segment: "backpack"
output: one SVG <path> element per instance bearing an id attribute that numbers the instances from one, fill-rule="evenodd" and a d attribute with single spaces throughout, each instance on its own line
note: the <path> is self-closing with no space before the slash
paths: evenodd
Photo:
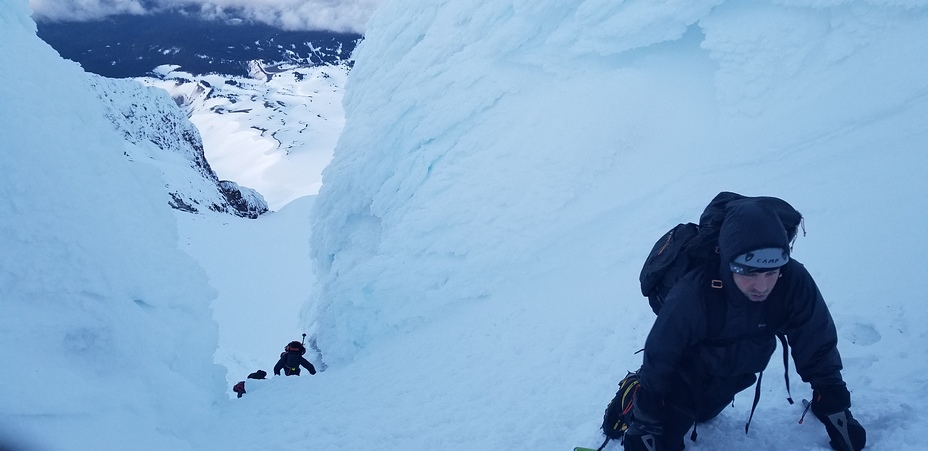
<path id="1" fill-rule="evenodd" d="M 306 350 L 304 346 L 301 342 L 295 341 L 291 342 L 285 346 L 285 352 L 280 355 L 283 357 L 284 353 L 289 352 L 299 352 L 301 356 L 306 354 Z"/>

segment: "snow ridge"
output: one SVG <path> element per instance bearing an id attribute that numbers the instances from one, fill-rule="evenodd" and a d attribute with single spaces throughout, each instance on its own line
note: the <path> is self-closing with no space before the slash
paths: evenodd
<path id="1" fill-rule="evenodd" d="M 125 153 L 133 161 L 158 167 L 164 177 L 170 204 L 175 209 L 195 213 L 203 209 L 245 217 L 254 218 L 267 211 L 267 205 L 262 196 L 255 191 L 227 181 L 221 184 L 206 159 L 199 131 L 188 119 L 186 115 L 163 90 L 145 86 L 135 80 L 125 79 L 109 79 L 88 73 L 91 88 L 103 102 L 106 109 L 104 113 L 127 142 Z"/>

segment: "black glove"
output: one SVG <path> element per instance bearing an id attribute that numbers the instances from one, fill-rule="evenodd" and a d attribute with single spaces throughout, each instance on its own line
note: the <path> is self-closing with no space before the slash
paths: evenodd
<path id="1" fill-rule="evenodd" d="M 659 451 L 663 450 L 662 435 L 663 431 L 659 414 L 662 402 L 648 391 L 639 386 L 634 399 L 632 408 L 625 420 L 628 428 L 625 433 L 624 442 L 624 451 Z"/>
<path id="2" fill-rule="evenodd" d="M 824 424 L 829 437 L 831 447 L 838 451 L 859 451 L 866 446 L 866 431 L 852 415 L 850 411 L 850 394 L 844 384 L 819 387 L 813 390 L 813 400 L 811 404 L 812 413 Z"/>
<path id="3" fill-rule="evenodd" d="M 309 371 L 310 375 L 314 375 L 316 374 L 316 370 L 312 367 L 310 367 Z"/>
<path id="4" fill-rule="evenodd" d="M 627 429 L 624 436 L 624 451 L 660 451 L 663 449 L 662 442 L 662 426 L 658 423 L 654 423 L 638 420 L 632 412 L 627 418 Z"/>

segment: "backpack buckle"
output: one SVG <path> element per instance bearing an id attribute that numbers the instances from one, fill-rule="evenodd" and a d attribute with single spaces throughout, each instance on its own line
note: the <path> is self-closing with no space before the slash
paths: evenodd
<path id="1" fill-rule="evenodd" d="M 721 289 L 723 287 L 723 283 L 721 280 L 717 279 L 713 279 L 710 283 L 711 288 L 717 289 Z"/>

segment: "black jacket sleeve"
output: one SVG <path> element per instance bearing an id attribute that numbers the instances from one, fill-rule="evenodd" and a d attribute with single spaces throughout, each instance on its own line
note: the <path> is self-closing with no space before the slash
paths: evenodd
<path id="1" fill-rule="evenodd" d="M 698 277 L 685 277 L 676 283 L 669 294 L 646 340 L 642 368 L 640 372 L 640 385 L 649 395 L 662 400 L 670 390 L 671 378 L 679 368 L 681 359 L 685 351 L 706 337 L 707 327 L 705 303 L 701 301 L 701 291 L 697 285 Z M 659 412 L 647 412 L 656 416 Z"/>
<path id="2" fill-rule="evenodd" d="M 303 359 L 301 356 L 300 363 L 311 375 L 315 375 L 316 371 L 314 367 L 309 361 L 304 358 Z"/>
<path id="3" fill-rule="evenodd" d="M 280 375 L 280 372 L 283 368 L 285 364 L 285 358 L 282 356 L 277 363 L 274 368 L 273 371 L 275 375 Z"/>
<path id="4" fill-rule="evenodd" d="M 790 315 L 784 328 L 790 345 L 797 372 L 805 382 L 811 383 L 813 389 L 834 385 L 844 385 L 841 375 L 842 363 L 837 347 L 837 333 L 833 319 L 813 279 L 803 265 L 795 261 L 788 263 L 790 290 L 788 297 Z"/>

